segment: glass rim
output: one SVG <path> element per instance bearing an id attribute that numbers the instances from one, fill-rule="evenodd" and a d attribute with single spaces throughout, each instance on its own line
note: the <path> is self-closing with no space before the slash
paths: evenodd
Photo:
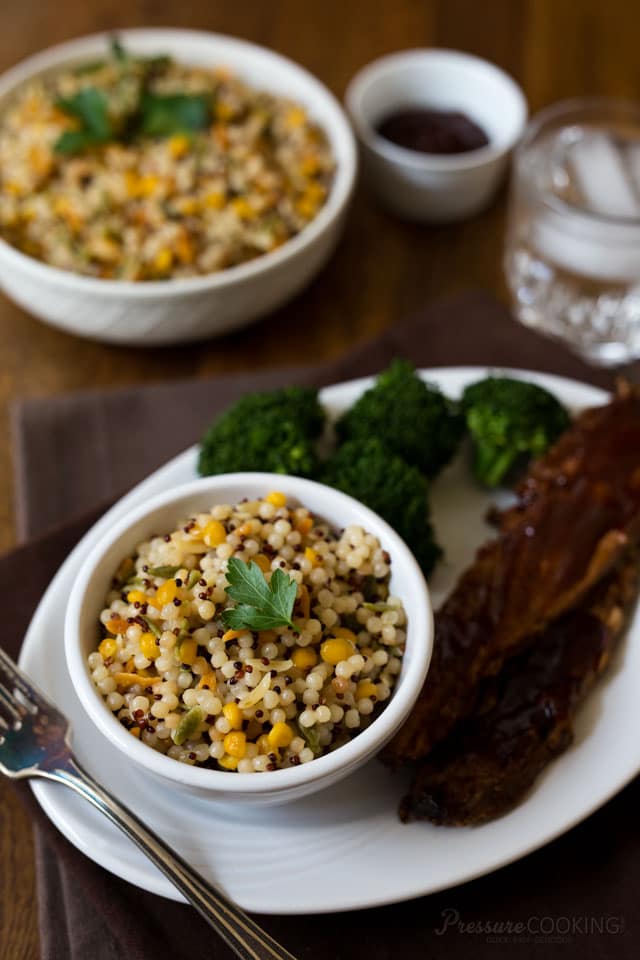
<path id="1" fill-rule="evenodd" d="M 534 114 L 529 121 L 516 151 L 515 162 L 516 168 L 535 139 L 549 122 L 566 116 L 575 115 L 588 110 L 607 110 L 611 112 L 632 113 L 637 118 L 640 131 L 640 102 L 625 98 L 601 96 L 568 98 L 546 106 Z M 586 219 L 594 223 L 640 229 L 640 215 L 634 216 L 609 215 L 576 207 L 546 189 L 537 189 L 536 193 L 541 202 L 553 211 L 575 219 Z"/>

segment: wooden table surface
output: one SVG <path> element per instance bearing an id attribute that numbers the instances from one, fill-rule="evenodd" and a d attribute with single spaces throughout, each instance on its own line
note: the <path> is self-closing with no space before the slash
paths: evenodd
<path id="1" fill-rule="evenodd" d="M 0 21 L 0 71 L 48 45 L 94 31 L 143 25 L 192 27 L 236 35 L 268 46 L 302 63 L 341 98 L 349 78 L 370 59 L 407 47 L 440 46 L 469 51 L 492 60 L 511 73 L 525 90 L 532 112 L 557 99 L 592 93 L 637 98 L 640 94 L 640 59 L 636 50 L 640 33 L 640 7 L 625 0 L 464 0 L 324 0 L 316 5 L 295 0 L 236 0 L 232 2 L 156 0 L 20 0 L 4 7 Z M 425 302 L 463 288 L 480 286 L 500 297 L 506 296 L 501 264 L 505 211 L 504 191 L 489 211 L 460 226 L 429 228 L 399 223 L 378 210 L 364 191 L 359 191 L 339 249 L 320 277 L 290 305 L 244 332 L 202 345 L 146 351 L 115 348 L 76 339 L 44 326 L 0 295 L 0 501 L 0 548 L 10 548 L 14 540 L 8 406 L 13 397 L 184 377 L 196 377 L 335 356 L 354 343 L 378 332 Z M 0 959 L 19 960 L 38 957 L 35 895 L 30 827 L 11 791 L 3 783 L 0 787 Z"/>

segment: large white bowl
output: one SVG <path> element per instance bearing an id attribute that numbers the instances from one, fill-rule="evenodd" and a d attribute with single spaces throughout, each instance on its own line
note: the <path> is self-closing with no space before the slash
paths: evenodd
<path id="1" fill-rule="evenodd" d="M 349 496 L 318 483 L 300 478 L 263 473 L 238 473 L 203 479 L 172 489 L 133 510 L 109 531 L 91 551 L 70 594 L 65 623 L 65 650 L 69 672 L 77 695 L 88 715 L 105 737 L 122 751 L 128 761 L 157 776 L 214 799 L 237 802 L 274 803 L 287 801 L 326 787 L 348 775 L 381 750 L 406 719 L 422 687 L 429 665 L 433 642 L 432 613 L 427 585 L 413 555 L 404 542 L 380 517 Z M 121 560 L 135 551 L 136 545 L 152 533 L 173 530 L 181 519 L 209 509 L 217 503 L 234 503 L 245 497 L 256 499 L 274 489 L 282 490 L 290 500 L 301 503 L 339 529 L 355 522 L 376 536 L 391 556 L 391 592 L 402 599 L 408 620 L 406 649 L 402 669 L 391 698 L 374 722 L 350 741 L 333 752 L 296 767 L 255 774 L 238 774 L 185 765 L 164 755 L 132 737 L 112 714 L 91 680 L 86 657 L 97 647 L 99 615 L 111 584 L 112 575 Z"/>
<path id="2" fill-rule="evenodd" d="M 326 87 L 303 68 L 275 52 L 238 39 L 210 33 L 175 29 L 135 29 L 118 32 L 125 46 L 136 54 L 148 55 L 166 52 L 184 63 L 206 66 L 226 65 L 253 86 L 296 99 L 325 131 L 336 159 L 336 173 L 329 197 L 317 217 L 296 236 L 274 251 L 240 265 L 203 277 L 137 283 L 84 277 L 46 265 L 23 254 L 0 239 L 0 285 L 8 296 L 45 322 L 84 337 L 121 344 L 154 345 L 190 341 L 218 335 L 244 325 L 284 304 L 303 288 L 324 265 L 338 242 L 354 184 L 357 169 L 355 140 L 341 107 Z M 20 63 L 0 77 L 0 110 L 25 80 L 104 55 L 109 34 L 96 34 L 55 46 Z"/>
<path id="3" fill-rule="evenodd" d="M 414 49 L 388 55 L 368 64 L 351 80 L 345 98 L 361 147 L 365 176 L 385 207 L 403 219 L 436 222 L 457 221 L 476 214 L 489 203 L 505 171 L 510 152 L 523 133 L 527 116 L 527 104 L 521 89 L 510 76 L 490 62 L 468 54 L 445 49 Z M 410 106 L 463 112 L 483 128 L 490 144 L 477 150 L 451 155 L 427 154 L 400 147 L 378 134 L 375 128 L 389 113 Z"/>

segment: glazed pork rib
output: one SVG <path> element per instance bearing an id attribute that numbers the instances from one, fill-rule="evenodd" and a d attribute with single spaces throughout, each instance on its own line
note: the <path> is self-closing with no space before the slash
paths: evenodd
<path id="1" fill-rule="evenodd" d="M 617 480 L 620 485 L 615 492 L 619 498 L 624 498 L 628 480 L 639 469 L 637 443 L 640 408 L 640 390 L 620 380 L 615 398 L 609 404 L 587 410 L 577 418 L 545 455 L 532 463 L 528 471 L 516 488 L 517 503 L 511 508 L 495 515 L 502 530 L 518 524 L 524 512 L 538 499 L 543 497 L 559 485 L 570 487 L 586 479 L 592 483 L 605 482 L 615 489 Z"/>
<path id="2" fill-rule="evenodd" d="M 518 505 L 501 515 L 498 536 L 482 548 L 436 616 L 434 652 L 428 678 L 410 717 L 385 752 L 385 760 L 393 765 L 422 758 L 474 709 L 481 681 L 498 673 L 509 658 L 521 651 L 534 635 L 579 602 L 595 584 L 611 570 L 640 535 L 640 391 L 627 388 L 608 405 L 581 414 L 542 461 L 534 464 L 518 491 Z"/>
<path id="3" fill-rule="evenodd" d="M 441 825 L 474 825 L 502 815 L 521 800 L 544 767 L 570 744 L 573 738 L 573 717 L 579 704 L 605 668 L 616 643 L 622 633 L 637 593 L 639 566 L 638 551 L 634 551 L 620 566 L 593 589 L 581 604 L 555 621 L 539 636 L 533 639 L 528 651 L 512 659 L 499 676 L 486 683 L 474 713 L 420 764 L 409 793 L 402 802 L 399 813 L 403 820 L 426 819 Z"/>

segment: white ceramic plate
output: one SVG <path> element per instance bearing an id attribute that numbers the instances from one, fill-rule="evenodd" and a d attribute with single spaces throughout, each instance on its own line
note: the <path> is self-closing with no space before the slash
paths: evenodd
<path id="1" fill-rule="evenodd" d="M 511 813 L 482 827 L 459 829 L 438 828 L 426 823 L 400 824 L 395 810 L 407 782 L 374 762 L 335 787 L 291 804 L 252 811 L 185 795 L 167 785 L 160 789 L 124 763 L 121 753 L 109 744 L 84 716 L 65 668 L 63 649 L 63 620 L 69 587 L 89 549 L 110 523 L 148 496 L 195 477 L 196 450 L 191 448 L 151 476 L 110 510 L 79 543 L 51 583 L 33 619 L 22 650 L 21 665 L 72 719 L 75 750 L 81 762 L 201 872 L 243 907 L 261 913 L 317 913 L 371 907 L 434 892 L 478 877 L 521 857 L 557 837 L 601 806 L 640 771 L 640 742 L 635 721 L 640 680 L 640 622 L 637 615 L 613 664 L 580 713 L 576 743 L 542 775 L 527 800 Z M 128 840 L 82 800 L 63 787 L 38 781 L 32 789 L 47 815 L 76 847 L 107 869 L 134 884 L 170 898 L 180 899 L 174 889 Z M 433 486 L 433 510 L 438 534 L 448 553 L 431 583 L 436 608 L 478 546 L 491 533 L 482 521 L 489 498 L 472 484 L 462 455 Z M 572 409 L 603 403 L 607 394 L 580 383 L 527 372 L 525 376 L 547 387 Z M 452 397 L 487 371 L 479 368 L 448 368 L 424 373 Z M 352 403 L 371 381 L 362 379 L 325 389 L 322 400 L 335 414 Z"/>

